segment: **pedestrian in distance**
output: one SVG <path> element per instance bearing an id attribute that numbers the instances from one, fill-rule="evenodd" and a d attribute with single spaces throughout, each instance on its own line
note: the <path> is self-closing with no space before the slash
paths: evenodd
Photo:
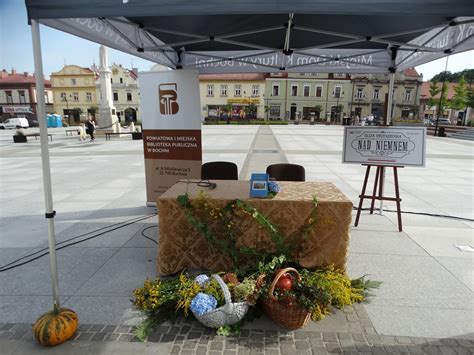
<path id="1" fill-rule="evenodd" d="M 91 142 L 94 141 L 95 138 L 94 138 L 95 124 L 91 117 L 89 118 L 86 124 L 86 133 L 89 134 L 91 138 Z"/>
<path id="2" fill-rule="evenodd" d="M 374 118 L 373 114 L 370 114 L 368 117 L 368 125 L 371 126 L 372 126 L 374 122 Z"/>
<path id="3" fill-rule="evenodd" d="M 81 124 L 78 128 L 77 132 L 79 136 L 79 141 L 87 140 L 86 139 L 86 128 L 84 123 L 81 123 Z"/>
<path id="4" fill-rule="evenodd" d="M 360 120 L 359 115 L 356 115 L 354 120 L 354 124 L 355 126 L 359 126 L 360 124 Z"/>

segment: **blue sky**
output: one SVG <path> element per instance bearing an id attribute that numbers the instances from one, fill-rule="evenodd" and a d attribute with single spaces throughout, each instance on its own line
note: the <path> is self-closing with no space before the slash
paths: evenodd
<path id="1" fill-rule="evenodd" d="M 28 25 L 25 5 L 23 0 L 0 0 L 0 69 L 10 70 L 14 68 L 19 72 L 34 72 L 34 67 L 30 29 Z M 43 57 L 43 65 L 46 78 L 52 72 L 60 70 L 64 64 L 75 64 L 80 66 L 89 67 L 94 63 L 98 64 L 99 45 L 94 43 L 41 25 L 41 34 Z M 109 64 L 116 62 L 130 69 L 132 65 L 140 70 L 149 70 L 153 63 L 109 48 Z M 448 70 L 454 72 L 474 68 L 474 50 L 464 53 L 454 55 L 449 58 Z M 417 67 L 418 72 L 424 74 L 424 79 L 427 80 L 445 69 L 445 58 Z"/>

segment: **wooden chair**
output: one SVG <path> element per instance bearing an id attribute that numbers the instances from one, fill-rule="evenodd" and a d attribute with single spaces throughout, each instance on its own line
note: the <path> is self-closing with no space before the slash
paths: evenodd
<path id="1" fill-rule="evenodd" d="M 266 173 L 269 174 L 270 178 L 273 178 L 278 181 L 305 181 L 305 171 L 304 167 L 299 165 L 293 164 L 275 164 L 267 166 Z"/>
<path id="2" fill-rule="evenodd" d="M 231 162 L 217 161 L 219 162 L 209 162 L 202 165 L 201 170 L 201 179 L 206 180 L 214 179 L 221 180 L 238 180 L 238 168 L 235 163 Z"/>

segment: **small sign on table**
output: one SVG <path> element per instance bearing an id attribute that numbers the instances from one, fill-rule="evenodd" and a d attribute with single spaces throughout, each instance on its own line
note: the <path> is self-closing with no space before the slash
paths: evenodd
<path id="1" fill-rule="evenodd" d="M 250 197 L 254 197 L 263 198 L 268 196 L 268 187 L 269 175 L 264 173 L 252 173 L 250 183 Z"/>

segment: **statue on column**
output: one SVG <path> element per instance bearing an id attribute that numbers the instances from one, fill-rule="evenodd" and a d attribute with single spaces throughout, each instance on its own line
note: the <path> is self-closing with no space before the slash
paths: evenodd
<path id="1" fill-rule="evenodd" d="M 108 66 L 108 61 L 107 48 L 101 44 L 99 52 L 100 62 L 99 73 L 100 77 L 99 81 L 100 85 L 100 94 L 99 117 L 99 127 L 108 130 L 108 131 L 119 132 L 120 128 L 116 114 L 116 110 L 113 104 L 111 82 L 111 72 Z"/>

